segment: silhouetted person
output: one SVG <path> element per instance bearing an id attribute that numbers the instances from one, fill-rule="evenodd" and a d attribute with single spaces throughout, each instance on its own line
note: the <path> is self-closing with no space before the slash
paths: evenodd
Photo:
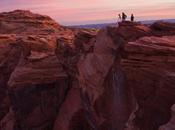
<path id="1" fill-rule="evenodd" d="M 120 22 L 122 18 L 121 15 L 121 14 L 118 14 L 118 18 Z"/>
<path id="2" fill-rule="evenodd" d="M 123 11 L 122 13 L 122 21 L 125 21 L 127 17 L 127 16 Z"/>
<path id="3" fill-rule="evenodd" d="M 134 16 L 135 15 L 131 14 L 131 19 L 132 23 L 134 20 Z"/>

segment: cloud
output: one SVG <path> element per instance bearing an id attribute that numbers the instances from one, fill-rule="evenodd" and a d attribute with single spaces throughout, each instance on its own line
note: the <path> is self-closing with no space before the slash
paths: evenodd
<path id="1" fill-rule="evenodd" d="M 63 24 L 83 24 L 93 22 L 91 23 L 100 22 L 109 22 L 107 21 L 115 22 L 118 13 L 123 11 L 127 13 L 129 15 L 131 12 L 135 14 L 137 19 L 146 19 L 171 18 L 175 18 L 175 1 L 173 0 L 140 0 L 86 0 L 27 0 L 0 0 L 0 11 L 10 11 L 16 9 L 25 9 L 30 10 L 34 12 L 48 15 L 55 19 L 57 21 L 62 23 Z"/>

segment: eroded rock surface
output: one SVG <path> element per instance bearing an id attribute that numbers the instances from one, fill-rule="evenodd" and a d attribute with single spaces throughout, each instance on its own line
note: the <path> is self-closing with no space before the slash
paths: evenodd
<path id="1" fill-rule="evenodd" d="M 0 29 L 1 29 L 0 33 L 11 33 L 18 34 L 20 33 L 25 34 L 23 33 L 27 34 L 39 33 L 41 34 L 41 32 L 45 34 L 47 34 L 57 32 L 63 28 L 49 17 L 37 14 L 34 14 L 29 11 L 16 10 L 11 12 L 5 13 L 1 13 L 0 16 L 0 21 L 1 19 L 0 25 Z"/>
<path id="2" fill-rule="evenodd" d="M 156 37 L 152 36 L 150 37 L 144 37 L 137 40 L 133 42 L 129 42 L 125 47 L 125 52 L 126 50 L 127 55 L 122 61 L 122 65 L 127 77 L 127 82 L 129 86 L 133 88 L 139 107 L 137 111 L 135 112 L 136 116 L 134 121 L 141 129 L 146 130 L 151 130 L 158 129 L 158 126 L 165 123 L 169 120 L 170 116 L 170 107 L 174 104 L 175 98 L 174 87 L 175 81 L 174 77 L 175 71 L 174 67 L 175 63 L 175 48 L 174 44 L 175 36 L 170 36 Z"/>
<path id="3" fill-rule="evenodd" d="M 141 25 L 140 23 L 126 22 L 119 23 L 119 27 L 108 27 L 99 31 L 92 29 L 76 29 L 64 27 L 58 24 L 49 17 L 31 13 L 30 11 L 23 11 L 17 10 L 12 12 L 0 14 L 0 68 L 1 72 L 0 77 L 0 99 L 2 102 L 0 105 L 0 130 L 125 130 L 158 130 L 159 127 L 169 121 L 170 117 L 170 108 L 175 102 L 175 94 L 174 90 L 175 78 L 175 33 L 174 24 L 158 22 L 150 26 Z M 171 127 L 175 124 L 171 121 Z M 165 126 L 168 128 L 169 124 Z"/>
<path id="4" fill-rule="evenodd" d="M 174 104 L 171 108 L 171 117 L 170 121 L 166 124 L 160 127 L 159 130 L 175 130 L 175 116 L 174 118 L 175 114 L 175 106 Z"/>

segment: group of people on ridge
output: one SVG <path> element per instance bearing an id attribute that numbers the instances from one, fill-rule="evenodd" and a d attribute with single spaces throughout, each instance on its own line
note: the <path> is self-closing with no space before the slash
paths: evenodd
<path id="1" fill-rule="evenodd" d="M 118 14 L 118 17 L 120 21 L 125 21 L 127 17 L 127 16 L 123 11 L 121 16 L 121 14 Z M 130 20 L 133 22 L 134 20 L 134 15 L 132 13 L 131 16 Z"/>

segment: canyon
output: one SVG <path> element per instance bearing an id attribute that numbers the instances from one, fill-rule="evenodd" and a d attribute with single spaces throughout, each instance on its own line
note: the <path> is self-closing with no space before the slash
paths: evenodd
<path id="1" fill-rule="evenodd" d="M 119 26 L 108 27 L 101 29 L 89 29 L 66 27 L 58 24 L 48 16 L 36 14 L 29 11 L 20 10 L 16 10 L 11 12 L 0 13 L 0 102 L 0 130 L 175 130 L 174 112 L 175 96 L 175 24 L 158 21 L 148 26 L 140 23 L 127 21 L 119 23 Z"/>

